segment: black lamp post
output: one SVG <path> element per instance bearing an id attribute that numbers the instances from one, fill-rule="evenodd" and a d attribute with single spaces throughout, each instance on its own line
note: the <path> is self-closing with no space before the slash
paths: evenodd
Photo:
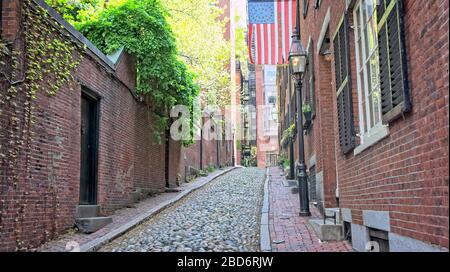
<path id="1" fill-rule="evenodd" d="M 296 125 L 299 138 L 299 163 L 297 167 L 299 188 L 300 206 L 300 216 L 305 217 L 312 216 L 309 207 L 309 200 L 306 168 L 304 150 L 303 116 L 301 108 L 302 94 L 302 80 L 305 72 L 307 59 L 307 53 L 300 40 L 300 36 L 298 27 L 292 38 L 292 42 L 289 55 L 289 63 L 290 73 L 296 81 L 297 101 L 298 108 L 297 119 L 297 125 Z"/>

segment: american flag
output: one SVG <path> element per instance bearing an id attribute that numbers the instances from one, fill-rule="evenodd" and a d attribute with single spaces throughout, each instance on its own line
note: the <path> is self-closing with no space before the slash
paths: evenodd
<path id="1" fill-rule="evenodd" d="M 296 22 L 296 0 L 248 0 L 249 31 L 248 32 L 248 42 L 250 62 L 257 65 L 282 65 L 288 62 L 289 49 L 291 42 L 291 38 Z"/>

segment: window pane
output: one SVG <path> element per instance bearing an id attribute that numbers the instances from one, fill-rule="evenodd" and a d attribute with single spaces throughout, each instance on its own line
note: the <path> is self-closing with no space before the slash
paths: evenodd
<path id="1" fill-rule="evenodd" d="M 371 20 L 367 26 L 368 28 L 368 32 L 369 38 L 368 36 L 369 44 L 369 51 L 372 52 L 373 52 L 374 48 L 375 50 L 377 46 L 377 35 L 376 24 L 374 20 Z"/>
<path id="2" fill-rule="evenodd" d="M 369 18 L 373 15 L 374 11 L 374 0 L 369 0 L 365 0 L 366 10 Z M 376 1 L 378 0 L 375 0 Z"/>
<path id="3" fill-rule="evenodd" d="M 363 58 L 363 42 L 361 39 L 358 44 L 358 49 L 359 53 L 358 51 L 359 56 L 358 56 L 360 67 L 357 68 L 361 70 L 363 69 L 365 60 Z"/>
<path id="4" fill-rule="evenodd" d="M 371 86 L 372 92 L 378 87 L 380 83 L 379 66 L 379 60 L 378 51 L 376 50 L 372 56 L 370 63 L 371 63 L 371 82 L 372 82 Z"/>
<path id="5" fill-rule="evenodd" d="M 364 134 L 368 132 L 367 122 L 366 118 L 367 120 L 366 104 L 364 100 L 363 99 L 362 105 L 362 109 L 363 111 L 361 115 L 360 116 L 362 123 L 363 121 L 363 125 L 364 131 L 362 133 Z"/>
<path id="6" fill-rule="evenodd" d="M 369 95 L 368 98 L 368 103 L 369 103 L 367 111 L 369 112 L 370 124 L 370 125 L 369 129 L 373 128 L 375 125 L 374 110 L 374 106 L 373 108 L 374 103 L 372 97 L 372 95 Z"/>
<path id="7" fill-rule="evenodd" d="M 362 9 L 363 21 L 365 23 L 360 25 L 364 26 L 366 24 L 368 19 L 367 14 L 367 7 L 366 3 L 365 3 L 361 5 Z M 366 2 L 365 0 L 364 2 Z"/>
<path id="8" fill-rule="evenodd" d="M 374 118 L 374 124 L 376 125 L 380 123 L 381 121 L 381 103 L 380 105 L 381 100 L 380 99 L 381 97 L 379 89 L 377 90 L 375 90 L 372 94 L 373 107 L 374 113 L 373 112 Z"/>
<path id="9" fill-rule="evenodd" d="M 364 34 L 363 34 L 364 36 L 365 50 L 364 49 L 365 53 L 365 59 L 364 59 L 365 61 L 369 58 L 370 54 L 369 38 L 369 34 L 368 32 L 367 25 L 365 25 L 364 30 Z"/>

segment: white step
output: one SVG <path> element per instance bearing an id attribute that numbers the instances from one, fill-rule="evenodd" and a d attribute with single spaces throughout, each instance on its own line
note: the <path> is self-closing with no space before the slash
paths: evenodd
<path id="1" fill-rule="evenodd" d="M 95 232 L 100 229 L 112 222 L 112 218 L 110 217 L 93 217 L 89 218 L 80 218 L 76 219 L 76 225 L 81 232 L 86 233 L 91 233 Z"/>
<path id="2" fill-rule="evenodd" d="M 321 241 L 340 241 L 344 240 L 344 235 L 343 226 L 339 224 L 335 225 L 334 222 L 329 222 L 331 221 L 327 220 L 324 225 L 324 220 L 322 219 L 311 219 L 313 220 L 309 220 L 309 223 L 314 230 L 316 234 Z"/>

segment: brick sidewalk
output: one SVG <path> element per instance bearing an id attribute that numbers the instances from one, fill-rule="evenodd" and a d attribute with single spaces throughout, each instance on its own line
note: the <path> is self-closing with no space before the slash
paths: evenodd
<path id="1" fill-rule="evenodd" d="M 74 242 L 78 243 L 82 252 L 84 247 L 89 247 L 98 243 L 96 241 L 102 240 L 116 232 L 120 229 L 127 228 L 131 221 L 141 221 L 141 218 L 153 210 L 164 208 L 172 202 L 198 188 L 204 185 L 219 176 L 232 170 L 234 168 L 230 167 L 223 170 L 219 170 L 210 174 L 206 177 L 200 177 L 189 183 L 184 183 L 176 188 L 180 192 L 166 193 L 160 194 L 146 199 L 138 203 L 132 208 L 126 208 L 118 210 L 112 215 L 113 222 L 103 228 L 92 234 L 72 233 L 74 231 L 69 231 L 69 233 L 64 234 L 53 240 L 48 242 L 37 249 L 37 251 L 54 252 L 69 251 L 65 249 L 68 242 Z"/>
<path id="2" fill-rule="evenodd" d="M 291 187 L 285 187 L 283 184 L 284 176 L 281 176 L 282 171 L 278 168 L 269 168 L 269 196 L 270 200 L 269 221 L 269 227 L 273 252 L 343 252 L 352 251 L 351 245 L 347 242 L 321 242 L 318 238 L 308 222 L 309 219 L 321 218 L 319 212 L 315 206 L 311 207 L 312 216 L 309 218 L 303 218 L 299 216 L 299 198 L 298 194 L 292 194 Z"/>

